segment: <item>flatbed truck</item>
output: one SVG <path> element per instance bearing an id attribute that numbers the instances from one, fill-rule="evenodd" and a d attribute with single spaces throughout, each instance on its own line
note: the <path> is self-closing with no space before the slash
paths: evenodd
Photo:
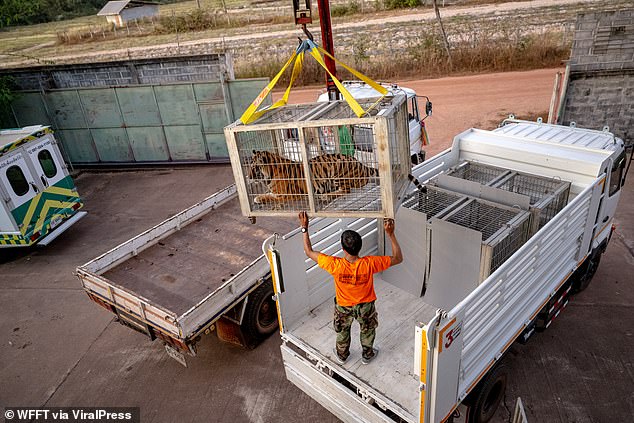
<path id="1" fill-rule="evenodd" d="M 334 288 L 331 277 L 303 254 L 301 233 L 297 229 L 284 236 L 271 236 L 262 247 L 270 261 L 280 322 L 282 356 L 287 378 L 344 422 L 486 422 L 493 416 L 503 394 L 506 380 L 502 358 L 513 342 L 526 342 L 534 332 L 545 329 L 564 307 L 572 293 L 583 290 L 591 279 L 613 231 L 612 222 L 624 180 L 625 154 L 623 141 L 608 132 L 509 119 L 494 131 L 470 129 L 455 137 L 451 148 L 413 168 L 413 176 L 422 183 L 423 193 L 412 187 L 396 214 L 396 233 L 404 254 L 404 263 L 375 276 L 379 322 L 376 345 L 382 353 L 368 365 L 362 364 L 357 325 L 353 325 L 351 355 L 344 364 L 339 364 L 333 352 L 335 334 L 332 324 Z M 490 240 L 518 225 L 522 209 L 530 214 L 530 198 L 521 198 L 522 189 L 503 191 L 502 184 L 519 175 L 565 182 L 568 190 L 557 213 L 522 228 L 536 228 L 502 261 L 482 272 L 488 248 L 484 243 L 484 225 L 478 231 L 465 227 L 473 220 L 484 217 L 472 210 L 463 221 L 453 220 L 470 205 L 503 202 L 496 210 L 517 213 L 513 220 L 500 226 Z M 380 222 L 372 219 L 314 219 L 309 228 L 314 250 L 341 256 L 340 233 L 346 229 L 355 229 L 364 237 L 361 255 L 390 253 Z M 495 183 L 483 184 L 448 178 L 446 174 L 467 164 L 504 170 Z M 432 198 L 432 192 L 442 192 L 449 200 L 442 211 L 418 207 Z"/>
<path id="2" fill-rule="evenodd" d="M 120 323 L 146 335 L 152 340 L 159 339 L 164 343 L 167 353 L 185 366 L 188 356 L 195 356 L 201 336 L 214 330 L 223 341 L 249 348 L 277 330 L 277 321 L 270 277 L 270 267 L 260 251 L 262 241 L 273 232 L 289 230 L 295 225 L 282 219 L 261 218 L 255 226 L 240 214 L 235 185 L 231 185 L 125 242 L 76 269 L 76 274 L 90 299 L 116 316 Z"/>

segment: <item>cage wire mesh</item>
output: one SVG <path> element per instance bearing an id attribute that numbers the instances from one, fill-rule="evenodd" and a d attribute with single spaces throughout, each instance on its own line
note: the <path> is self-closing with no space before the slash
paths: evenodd
<path id="1" fill-rule="evenodd" d="M 480 265 L 483 270 L 482 280 L 484 279 L 497 268 L 528 240 L 530 233 L 530 213 L 519 209 L 511 208 L 477 199 L 472 199 L 444 218 L 444 220 L 481 232 L 483 246 L 491 250 L 490 254 L 483 254 L 482 258 L 486 261 Z"/>
<path id="2" fill-rule="evenodd" d="M 343 212 L 348 214 L 375 212 L 377 217 L 386 217 L 385 206 L 382 191 L 382 184 L 393 182 L 395 177 L 404 187 L 409 169 L 400 157 L 409 157 L 408 130 L 407 121 L 397 122 L 393 121 L 406 115 L 406 100 L 402 97 L 397 100 L 385 99 L 379 102 L 368 100 L 361 103 L 362 107 L 377 106 L 369 112 L 370 117 L 380 114 L 387 122 L 387 134 L 378 134 L 376 120 L 365 116 L 361 119 L 357 118 L 346 103 L 338 102 L 285 106 L 266 114 L 253 124 L 242 126 L 235 124 L 229 127 L 233 132 L 240 164 L 240 174 L 244 181 L 249 209 L 254 215 L 291 213 L 301 210 L 324 211 L 332 213 Z M 386 155 L 380 155 L 378 140 L 379 135 L 387 137 L 389 151 L 394 153 L 386 156 L 391 163 L 379 163 Z M 387 174 L 380 176 L 379 169 Z"/>
<path id="3" fill-rule="evenodd" d="M 490 260 L 487 266 L 485 266 L 485 273 L 482 279 L 485 279 L 488 275 L 492 273 L 499 267 L 527 241 L 530 235 L 531 227 L 529 216 L 525 214 L 526 217 L 517 219 L 513 225 L 509 226 L 509 230 L 507 234 L 501 238 L 498 242 L 492 244 L 492 252 Z"/>
<path id="4" fill-rule="evenodd" d="M 448 170 L 446 174 L 450 176 L 475 182 L 485 185 L 490 183 L 508 171 L 509 170 L 497 167 L 469 161 L 465 161 L 459 165 Z"/>
<path id="5" fill-rule="evenodd" d="M 430 186 L 426 186 L 423 190 L 416 190 L 408 195 L 401 206 L 424 213 L 430 219 L 435 216 L 445 214 L 466 200 L 466 196 L 453 192 Z"/>
<path id="6" fill-rule="evenodd" d="M 493 186 L 504 190 L 528 196 L 530 199 L 530 205 L 534 221 L 534 229 L 537 230 L 542 227 L 560 211 L 567 203 L 571 183 L 557 179 L 515 172 Z"/>

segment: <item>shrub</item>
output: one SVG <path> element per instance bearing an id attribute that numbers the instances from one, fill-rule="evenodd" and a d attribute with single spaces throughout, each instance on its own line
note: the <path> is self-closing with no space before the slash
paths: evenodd
<path id="1" fill-rule="evenodd" d="M 11 109 L 11 103 L 16 99 L 16 95 L 14 91 L 15 85 L 14 79 L 9 76 L 0 76 L 0 128 L 7 128 L 14 127 L 16 124 Z"/>
<path id="2" fill-rule="evenodd" d="M 334 17 L 339 17 L 356 14 L 360 12 L 360 6 L 359 2 L 355 0 L 352 0 L 346 4 L 334 5 L 331 9 L 331 15 Z"/>
<path id="3" fill-rule="evenodd" d="M 420 0 L 381 0 L 381 5 L 384 10 L 389 10 L 407 8 L 411 8 L 416 7 L 420 5 Z"/>

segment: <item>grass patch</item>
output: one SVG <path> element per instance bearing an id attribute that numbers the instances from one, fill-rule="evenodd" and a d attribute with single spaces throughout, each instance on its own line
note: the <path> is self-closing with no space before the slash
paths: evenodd
<path id="1" fill-rule="evenodd" d="M 568 58 L 570 45 L 561 43 L 561 33 L 528 34 L 515 38 L 501 35 L 495 38 L 479 37 L 470 42 L 462 41 L 454 45 L 451 51 L 452 59 L 450 64 L 439 37 L 430 31 L 426 36 L 419 38 L 397 54 L 387 57 L 383 55 L 372 56 L 365 46 L 372 45 L 368 40 L 359 39 L 357 49 L 354 42 L 350 53 L 338 55 L 340 59 L 376 80 L 392 80 L 410 77 L 440 77 L 448 75 L 535 69 L 560 66 L 563 60 Z M 280 66 L 288 58 L 277 55 L 265 57 L 253 58 L 242 57 L 236 60 L 235 67 L 236 77 L 241 78 L 264 76 L 272 78 L 279 72 Z M 303 71 L 295 84 L 306 85 L 322 82 L 324 78 L 323 71 L 311 58 L 306 58 Z M 353 76 L 342 69 L 337 76 L 341 79 L 349 79 Z M 290 71 L 281 78 L 280 84 L 288 83 Z"/>

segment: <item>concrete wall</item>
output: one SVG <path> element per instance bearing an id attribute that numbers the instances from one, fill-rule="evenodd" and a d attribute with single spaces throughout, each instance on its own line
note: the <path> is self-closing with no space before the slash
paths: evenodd
<path id="1" fill-rule="evenodd" d="M 574 120 L 579 126 L 600 129 L 607 125 L 613 133 L 620 137 L 634 138 L 634 10 L 622 10 L 620 11 L 580 14 L 577 19 L 569 68 L 570 74 L 566 94 L 558 121 L 567 125 Z"/>
<path id="2" fill-rule="evenodd" d="M 234 80 L 234 74 L 231 56 L 225 52 L 220 54 L 212 54 L 132 60 L 98 63 L 35 67 L 19 69 L 0 69 L 0 75 L 9 75 L 13 77 L 19 90 L 30 90 L 66 88 L 124 86 L 144 84 L 152 84 L 176 82 L 191 82 L 220 81 L 221 75 L 227 80 Z"/>

